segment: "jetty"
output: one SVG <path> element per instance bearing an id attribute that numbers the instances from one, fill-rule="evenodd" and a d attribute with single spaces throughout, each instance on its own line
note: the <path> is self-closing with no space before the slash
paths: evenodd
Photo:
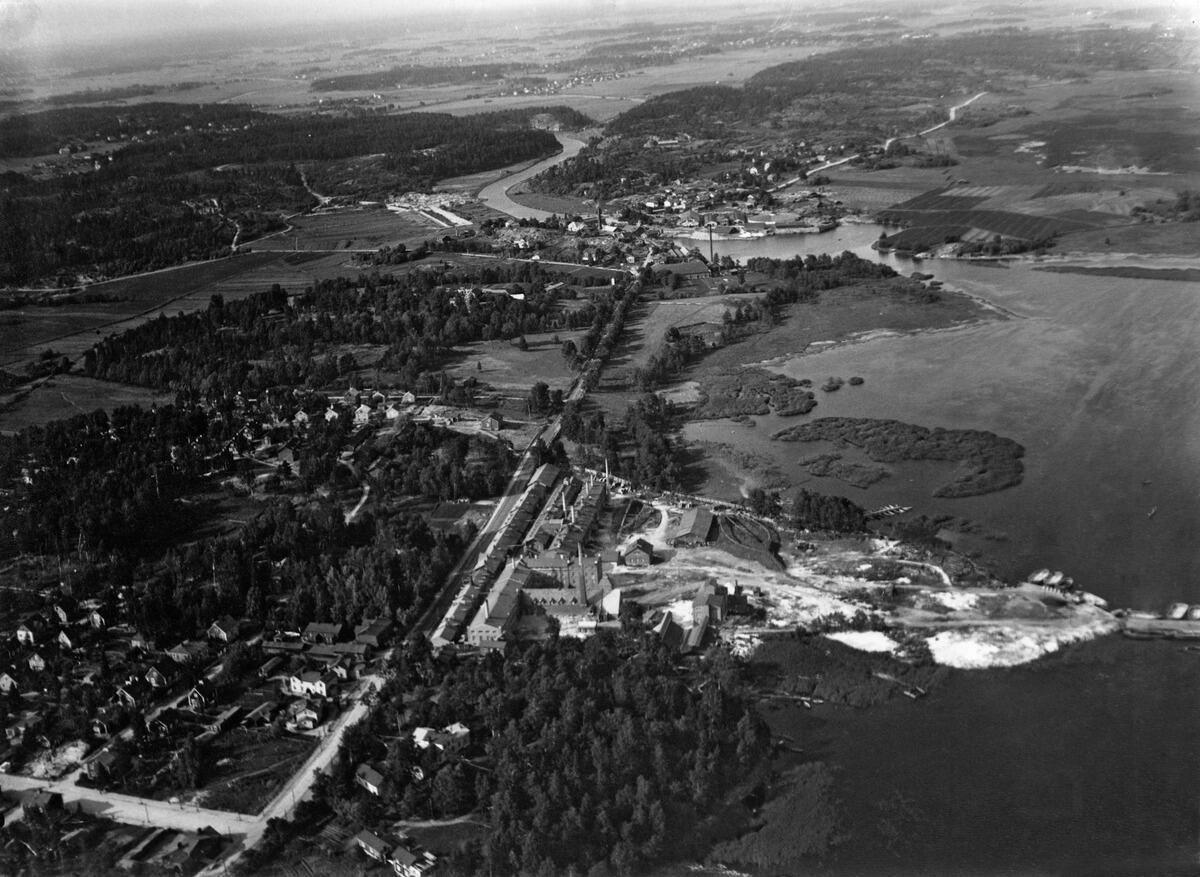
<path id="1" fill-rule="evenodd" d="M 866 513 L 865 517 L 868 519 L 883 518 L 895 516 L 906 513 L 912 510 L 912 507 L 904 507 L 897 505 L 888 505 Z"/>

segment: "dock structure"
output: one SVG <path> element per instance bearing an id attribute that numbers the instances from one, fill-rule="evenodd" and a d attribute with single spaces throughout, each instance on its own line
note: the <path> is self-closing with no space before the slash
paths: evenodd
<path id="1" fill-rule="evenodd" d="M 1200 619 L 1182 618 L 1148 618 L 1137 616 L 1127 616 L 1122 621 L 1122 632 L 1133 638 L 1200 639 Z"/>

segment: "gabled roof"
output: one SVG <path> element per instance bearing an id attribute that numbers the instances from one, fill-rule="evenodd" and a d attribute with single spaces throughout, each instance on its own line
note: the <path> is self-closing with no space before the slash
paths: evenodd
<path id="1" fill-rule="evenodd" d="M 381 786 L 384 782 L 384 778 L 382 774 L 367 763 L 361 763 L 356 770 L 356 778 L 370 785 L 377 787 Z"/>

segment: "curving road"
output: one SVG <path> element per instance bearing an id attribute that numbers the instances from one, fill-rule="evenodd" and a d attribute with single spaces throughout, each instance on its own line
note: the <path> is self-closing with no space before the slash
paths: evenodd
<path id="1" fill-rule="evenodd" d="M 540 173 L 577 155 L 586 144 L 582 141 L 556 133 L 555 137 L 563 147 L 561 152 L 513 174 L 504 177 L 486 186 L 478 193 L 478 197 L 489 207 L 519 219 L 530 219 L 545 220 L 554 215 L 552 212 L 523 206 L 511 200 L 507 194 L 510 189 Z"/>

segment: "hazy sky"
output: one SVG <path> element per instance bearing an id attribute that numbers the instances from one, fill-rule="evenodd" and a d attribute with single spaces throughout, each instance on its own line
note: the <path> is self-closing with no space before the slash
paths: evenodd
<path id="1" fill-rule="evenodd" d="M 351 25 L 359 22 L 386 18 L 400 21 L 428 15 L 494 18 L 498 15 L 566 16 L 601 21 L 614 13 L 633 12 L 641 5 L 635 0 L 0 0 L 0 41 L 9 45 L 109 41 L 129 37 L 145 37 L 166 32 L 183 33 L 195 29 L 211 30 L 233 26 L 255 28 L 280 24 L 287 26 L 335 22 Z"/>

